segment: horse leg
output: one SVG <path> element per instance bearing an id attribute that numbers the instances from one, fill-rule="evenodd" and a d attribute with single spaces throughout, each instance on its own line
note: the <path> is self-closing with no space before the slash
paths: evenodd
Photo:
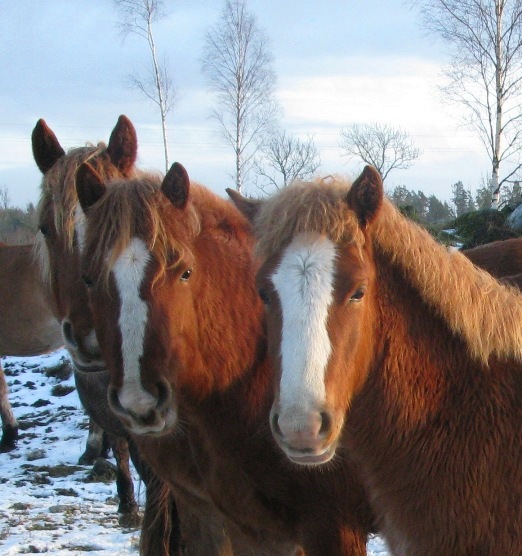
<path id="1" fill-rule="evenodd" d="M 0 452 L 5 452 L 15 449 L 18 437 L 18 423 L 13 413 L 8 397 L 8 388 L 1 362 L 0 363 L 0 415 L 2 423 L 2 438 L 0 442 Z"/>
<path id="2" fill-rule="evenodd" d="M 107 451 L 105 447 L 105 455 L 104 453 L 104 444 L 106 448 L 107 443 L 104 437 L 104 430 L 100 427 L 90 417 L 89 426 L 89 432 L 84 453 L 80 457 L 78 463 L 82 465 L 88 465 L 93 464 L 97 457 L 107 457 Z"/>
<path id="3" fill-rule="evenodd" d="M 119 498 L 119 504 L 118 511 L 121 515 L 119 521 L 121 526 L 130 527 L 139 525 L 140 521 L 137 504 L 135 500 L 134 487 L 129 465 L 129 449 L 126 439 L 112 434 L 108 436 L 116 462 L 117 468 L 116 485 Z"/>

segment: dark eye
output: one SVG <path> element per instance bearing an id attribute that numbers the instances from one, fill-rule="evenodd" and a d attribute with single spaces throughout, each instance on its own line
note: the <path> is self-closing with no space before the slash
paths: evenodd
<path id="1" fill-rule="evenodd" d="M 41 225 L 40 227 L 40 231 L 44 237 L 47 237 L 49 233 L 49 230 L 47 226 L 45 225 Z"/>
<path id="2" fill-rule="evenodd" d="M 192 272 L 192 269 L 188 269 L 181 275 L 180 280 L 184 282 L 188 281 L 191 276 Z"/>
<path id="3" fill-rule="evenodd" d="M 351 297 L 350 300 L 352 302 L 357 302 L 361 301 L 364 296 L 366 291 L 366 287 L 362 287 L 357 289 Z"/>
<path id="4" fill-rule="evenodd" d="M 89 288 L 93 286 L 93 284 L 94 284 L 92 279 L 86 275 L 82 275 L 81 278 L 85 286 Z"/>
<path id="5" fill-rule="evenodd" d="M 265 289 L 261 288 L 259 288 L 258 291 L 259 296 L 264 304 L 267 305 L 271 304 L 270 303 L 270 297 L 268 293 Z"/>

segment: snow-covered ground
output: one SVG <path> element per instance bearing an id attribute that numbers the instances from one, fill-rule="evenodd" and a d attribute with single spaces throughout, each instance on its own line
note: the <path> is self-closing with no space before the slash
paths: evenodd
<path id="1" fill-rule="evenodd" d="M 10 392 L 10 400 L 20 425 L 20 438 L 17 449 L 9 453 L 0 454 L 0 556 L 10 556 L 21 554 L 41 554 L 57 556 L 103 555 L 120 556 L 138 554 L 139 531 L 122 528 L 118 523 L 115 482 L 90 482 L 88 478 L 92 467 L 78 465 L 78 459 L 83 452 L 87 435 L 88 420 L 82 409 L 71 377 L 64 379 L 61 369 L 69 363 L 66 351 L 60 350 L 51 354 L 28 358 L 7 357 L 2 359 Z M 388 556 L 389 552 L 381 538 L 375 536 L 368 544 L 368 556 Z M 138 497 L 144 494 L 144 487 L 135 477 L 135 486 Z"/>

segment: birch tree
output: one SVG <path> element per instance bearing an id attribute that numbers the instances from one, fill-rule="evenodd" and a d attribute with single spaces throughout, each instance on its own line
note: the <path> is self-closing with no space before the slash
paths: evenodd
<path id="1" fill-rule="evenodd" d="M 341 130 L 339 144 L 343 151 L 345 156 L 362 160 L 366 164 L 373 165 L 379 172 L 384 182 L 392 170 L 409 168 L 422 153 L 415 145 L 413 141 L 406 132 L 387 124 L 372 123 L 368 124 L 353 124 Z"/>
<path id="2" fill-rule="evenodd" d="M 244 0 L 227 0 L 218 23 L 212 27 L 206 36 L 202 62 L 202 69 L 210 88 L 216 95 L 216 107 L 210 115 L 217 121 L 223 140 L 233 148 L 235 157 L 235 171 L 233 177 L 237 191 L 241 191 L 254 161 L 255 154 L 274 122 L 278 109 L 274 99 L 275 83 L 275 74 L 272 68 L 273 59 L 269 49 L 269 39 L 258 26 L 255 14 L 249 11 Z"/>
<path id="3" fill-rule="evenodd" d="M 303 180 L 311 178 L 321 164 L 320 156 L 314 142 L 313 137 L 309 137 L 305 140 L 301 140 L 288 134 L 284 131 L 277 131 L 259 148 L 261 156 L 255 161 L 254 168 L 257 177 L 256 186 L 264 192 L 285 187 L 294 180 Z"/>
<path id="4" fill-rule="evenodd" d="M 451 59 L 444 71 L 448 83 L 440 88 L 447 99 L 462 104 L 466 110 L 464 124 L 478 135 L 486 150 L 491 164 L 492 208 L 498 208 L 501 187 L 511 181 L 520 171 L 522 164 L 519 154 L 522 143 L 522 0 L 419 0 L 425 28 L 442 38 L 450 47 Z"/>
<path id="5" fill-rule="evenodd" d="M 164 151 L 166 173 L 170 167 L 169 160 L 168 140 L 167 133 L 167 116 L 172 108 L 175 97 L 175 91 L 172 80 L 167 69 L 166 61 L 160 62 L 158 57 L 153 29 L 154 23 L 166 16 L 163 10 L 163 0 L 114 0 L 114 4 L 120 15 L 121 20 L 119 25 L 124 39 L 130 34 L 135 34 L 146 41 L 149 49 L 151 65 L 147 75 L 143 77 L 136 73 L 129 76 L 130 85 L 139 90 L 145 98 L 157 105 L 160 113 Z"/>

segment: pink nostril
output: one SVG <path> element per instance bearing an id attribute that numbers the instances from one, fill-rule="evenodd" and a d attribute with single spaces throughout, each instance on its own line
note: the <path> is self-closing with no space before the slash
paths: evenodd
<path id="1" fill-rule="evenodd" d="M 330 432 L 332 428 L 332 418 L 328 412 L 322 412 L 320 413 L 321 419 L 321 426 L 319 431 L 319 435 L 324 436 L 328 435 Z"/>

